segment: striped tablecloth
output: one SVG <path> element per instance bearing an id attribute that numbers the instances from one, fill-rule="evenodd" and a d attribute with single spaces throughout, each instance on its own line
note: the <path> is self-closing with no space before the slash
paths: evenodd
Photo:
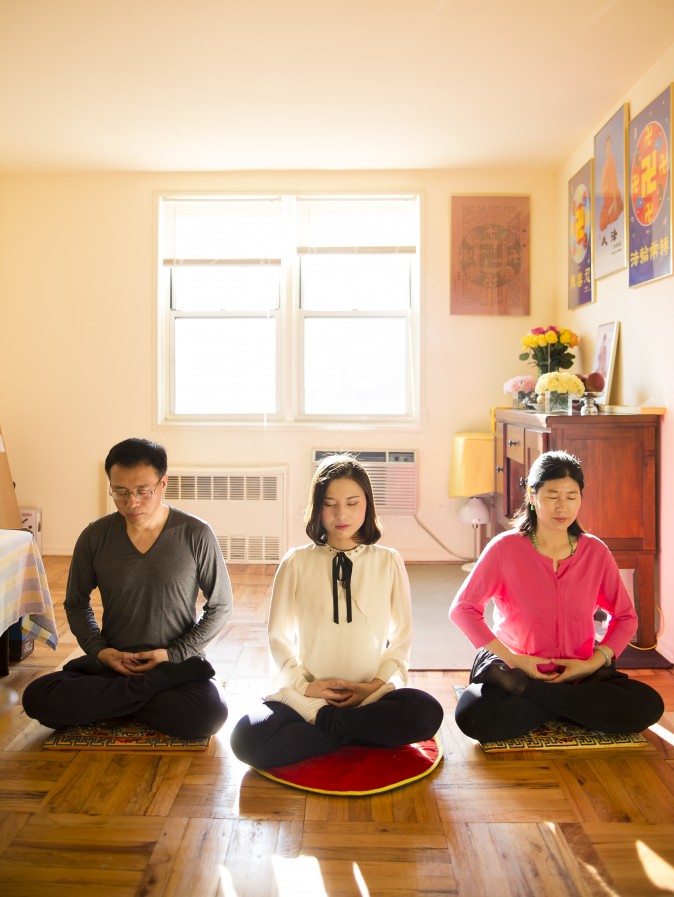
<path id="1" fill-rule="evenodd" d="M 52 601 L 42 560 L 31 532 L 12 530 L 0 530 L 0 633 L 4 633 L 11 625 L 23 617 L 22 629 L 25 633 L 55 649 L 58 641 Z"/>

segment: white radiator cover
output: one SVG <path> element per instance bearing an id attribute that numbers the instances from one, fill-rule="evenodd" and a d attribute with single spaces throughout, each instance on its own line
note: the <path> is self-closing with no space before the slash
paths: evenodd
<path id="1" fill-rule="evenodd" d="M 415 515 L 417 510 L 417 457 L 415 451 L 391 450 L 368 450 L 356 451 L 349 451 L 356 457 L 368 473 L 372 486 L 377 512 L 380 516 L 393 515 Z M 313 450 L 313 459 L 314 469 L 322 458 L 329 455 L 339 453 L 337 450 L 321 450 Z"/>
<path id="2" fill-rule="evenodd" d="M 286 550 L 286 498 L 287 468 L 173 468 L 168 471 L 168 480 L 164 500 L 168 505 L 206 520 L 213 529 L 227 563 L 278 563 Z M 111 497 L 109 503 L 110 510 L 116 510 Z"/>

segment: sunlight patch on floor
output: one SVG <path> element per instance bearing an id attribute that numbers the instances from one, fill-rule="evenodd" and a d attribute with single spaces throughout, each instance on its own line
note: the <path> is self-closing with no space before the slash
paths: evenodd
<path id="1" fill-rule="evenodd" d="M 357 863 L 353 863 L 353 867 L 354 877 L 361 897 L 370 897 L 370 892 L 368 887 Z"/>
<path id="2" fill-rule="evenodd" d="M 671 893 L 672 882 L 674 881 L 674 867 L 666 860 L 641 841 L 637 840 L 635 845 L 639 859 L 649 880 L 657 887 L 663 890 L 664 893 Z"/>
<path id="3" fill-rule="evenodd" d="M 223 866 L 220 871 L 220 885 L 216 897 L 238 897 L 232 878 L 231 874 L 227 868 Z"/>
<path id="4" fill-rule="evenodd" d="M 301 855 L 295 858 L 272 856 L 271 859 L 279 897 L 298 897 L 298 895 L 311 895 L 311 897 L 328 897 L 324 884 L 318 860 L 311 856 Z"/>
<path id="5" fill-rule="evenodd" d="M 669 744 L 674 746 L 674 733 L 673 733 L 658 723 L 656 723 L 649 727 L 649 730 L 661 738 Z"/>

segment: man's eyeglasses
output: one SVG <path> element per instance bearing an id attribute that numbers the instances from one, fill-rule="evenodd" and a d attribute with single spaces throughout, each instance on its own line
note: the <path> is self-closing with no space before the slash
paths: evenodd
<path id="1" fill-rule="evenodd" d="M 142 487 L 132 491 L 119 488 L 109 488 L 109 494 L 114 500 L 120 502 L 127 502 L 132 496 L 141 501 L 148 500 L 154 494 L 162 479 L 161 477 L 153 487 Z"/>

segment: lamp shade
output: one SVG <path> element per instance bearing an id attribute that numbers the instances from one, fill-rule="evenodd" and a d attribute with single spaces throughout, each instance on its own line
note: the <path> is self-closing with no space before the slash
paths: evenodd
<path id="1" fill-rule="evenodd" d="M 450 466 L 449 497 L 468 497 L 493 493 L 495 484 L 494 473 L 495 462 L 494 457 L 494 433 L 467 432 L 454 434 L 453 449 Z"/>
<path id="2" fill-rule="evenodd" d="M 483 500 L 476 497 L 471 497 L 462 507 L 459 512 L 459 520 L 463 523 L 477 526 L 487 524 L 490 520 L 490 514 L 489 509 Z"/>

